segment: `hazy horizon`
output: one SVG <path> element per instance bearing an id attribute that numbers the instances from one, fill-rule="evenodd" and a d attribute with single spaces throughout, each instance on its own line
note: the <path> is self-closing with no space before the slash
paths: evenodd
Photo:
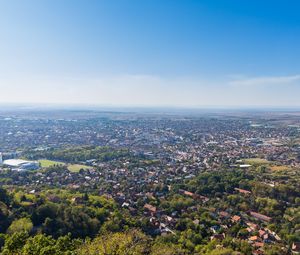
<path id="1" fill-rule="evenodd" d="M 42 104 L 36 103 L 0 103 L 0 112 L 9 110 L 16 111 L 53 111 L 74 111 L 83 111 L 116 112 L 155 112 L 159 113 L 174 112 L 187 112 L 185 113 L 194 112 L 260 112 L 300 112 L 300 106 L 235 106 L 215 106 L 211 105 L 195 107 L 181 106 L 158 106 L 160 105 L 152 106 L 128 105 L 104 105 L 96 104 L 92 105 L 86 104 L 52 104 L 46 103 Z"/>

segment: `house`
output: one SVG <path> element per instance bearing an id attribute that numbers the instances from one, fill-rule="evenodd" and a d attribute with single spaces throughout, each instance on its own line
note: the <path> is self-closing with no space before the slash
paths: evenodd
<path id="1" fill-rule="evenodd" d="M 137 213 L 137 209 L 129 206 L 128 209 L 131 214 L 132 215 L 136 215 Z"/>
<path id="2" fill-rule="evenodd" d="M 250 215 L 255 218 L 262 221 L 269 222 L 273 219 L 272 218 L 262 214 L 256 212 L 250 211 Z"/>
<path id="3" fill-rule="evenodd" d="M 193 197 L 194 199 L 195 194 L 191 192 L 187 191 L 183 191 L 183 194 L 187 196 Z"/>
<path id="4" fill-rule="evenodd" d="M 256 250 L 251 253 L 254 255 L 263 255 L 264 253 L 264 251 L 259 249 Z"/>
<path id="5" fill-rule="evenodd" d="M 247 195 L 251 194 L 251 191 L 246 190 L 238 188 L 234 188 L 234 190 L 239 192 L 240 193 Z"/>
<path id="6" fill-rule="evenodd" d="M 195 219 L 193 222 L 195 225 L 199 225 L 200 222 L 199 219 Z"/>
<path id="7" fill-rule="evenodd" d="M 292 253 L 295 254 L 300 254 L 300 242 L 294 242 L 292 245 Z"/>
<path id="8" fill-rule="evenodd" d="M 201 195 L 197 194 L 184 190 L 180 189 L 179 192 L 180 192 L 184 195 L 191 197 L 196 200 L 199 200 L 205 203 L 209 201 L 209 198 Z"/>
<path id="9" fill-rule="evenodd" d="M 247 222 L 246 225 L 253 231 L 257 230 L 258 229 L 258 225 L 254 223 L 250 222 Z"/>
<path id="10" fill-rule="evenodd" d="M 253 246 L 259 248 L 263 247 L 264 245 L 264 243 L 262 242 L 255 242 Z"/>
<path id="11" fill-rule="evenodd" d="M 127 208 L 131 205 L 129 203 L 125 202 L 122 204 L 123 209 L 124 207 Z"/>
<path id="12" fill-rule="evenodd" d="M 266 234 L 266 231 L 261 229 L 258 231 L 259 236 L 262 237 Z"/>
<path id="13" fill-rule="evenodd" d="M 221 211 L 220 213 L 219 211 L 219 216 L 222 218 L 229 218 L 230 214 L 229 213 L 225 211 Z"/>
<path id="14" fill-rule="evenodd" d="M 241 217 L 237 215 L 235 215 L 231 217 L 231 221 L 235 223 L 239 222 L 241 219 Z"/>
<path id="15" fill-rule="evenodd" d="M 211 240 L 224 240 L 225 238 L 225 233 L 221 234 L 214 234 L 212 237 L 211 235 Z"/>
<path id="16" fill-rule="evenodd" d="M 157 208 L 156 207 L 149 204 L 145 204 L 144 206 L 144 210 L 145 209 L 149 212 L 153 214 L 155 214 L 157 212 Z"/>
<path id="17" fill-rule="evenodd" d="M 248 240 L 251 242 L 255 242 L 260 240 L 261 239 L 257 236 L 251 236 L 251 238 L 250 236 Z"/>
<path id="18" fill-rule="evenodd" d="M 75 204 L 79 204 L 83 203 L 83 198 L 81 197 L 75 197 L 71 199 L 71 202 Z"/>
<path id="19" fill-rule="evenodd" d="M 262 236 L 262 237 L 264 241 L 265 242 L 269 242 L 270 241 L 269 238 L 270 237 L 269 234 L 267 234 L 267 233 Z"/>

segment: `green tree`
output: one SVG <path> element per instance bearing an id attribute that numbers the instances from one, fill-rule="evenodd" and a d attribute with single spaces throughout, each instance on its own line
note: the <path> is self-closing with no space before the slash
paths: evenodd
<path id="1" fill-rule="evenodd" d="M 2 188 L 0 188 L 0 201 L 5 202 L 3 203 L 8 204 L 9 202 L 9 195 L 8 195 L 6 190 Z"/>
<path id="2" fill-rule="evenodd" d="M 170 243 L 154 243 L 151 248 L 151 250 L 150 255 L 186 255 L 190 253 L 187 251 L 186 251 L 178 245 L 177 245 Z"/>
<path id="3" fill-rule="evenodd" d="M 28 237 L 28 233 L 23 231 L 24 232 L 18 232 L 14 233 L 6 238 L 4 247 L 3 248 L 2 254 L 4 255 L 19 254 L 22 248 L 25 244 Z"/>
<path id="4" fill-rule="evenodd" d="M 24 231 L 29 233 L 32 230 L 33 226 L 33 225 L 30 219 L 28 218 L 19 218 L 21 219 L 14 220 L 10 226 L 9 227 L 7 231 L 8 234 L 11 234 L 20 232 Z"/>
<path id="5" fill-rule="evenodd" d="M 127 232 L 123 232 L 104 234 L 96 238 L 92 242 L 87 242 L 80 247 L 80 248 L 76 250 L 76 254 L 81 255 L 87 255 L 85 254 L 94 255 L 135 255 L 146 254 L 149 250 L 149 239 L 144 234 L 137 230 L 131 230 Z"/>
<path id="6" fill-rule="evenodd" d="M 235 254 L 233 250 L 229 248 L 218 248 L 214 250 L 207 254 L 210 255 L 231 255 Z"/>
<path id="7" fill-rule="evenodd" d="M 55 247 L 55 241 L 52 237 L 43 235 L 44 234 L 39 234 L 37 235 L 29 238 L 24 246 L 22 250 L 22 254 L 27 255 L 54 255 L 59 254 L 59 252 Z"/>

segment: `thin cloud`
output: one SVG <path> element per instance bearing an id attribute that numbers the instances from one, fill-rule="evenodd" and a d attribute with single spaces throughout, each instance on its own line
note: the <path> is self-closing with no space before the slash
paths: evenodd
<path id="1" fill-rule="evenodd" d="M 252 86 L 271 85 L 284 85 L 293 83 L 300 80 L 300 75 L 294 75 L 290 76 L 279 76 L 259 77 L 245 78 L 241 78 L 230 81 L 229 84 L 235 86 Z"/>

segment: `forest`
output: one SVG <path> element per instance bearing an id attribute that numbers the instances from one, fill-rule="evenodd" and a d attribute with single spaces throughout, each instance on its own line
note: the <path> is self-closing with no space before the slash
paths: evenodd
<path id="1" fill-rule="evenodd" d="M 173 183 L 171 189 L 161 183 L 149 188 L 149 191 L 154 190 L 154 194 L 164 194 L 159 199 L 154 196 L 145 197 L 138 199 L 134 212 L 111 197 L 99 194 L 97 185 L 87 190 L 82 188 L 74 190 L 66 187 L 62 189 L 48 187 L 30 191 L 26 186 L 13 186 L 7 185 L 0 189 L 0 238 L 1 254 L 121 254 L 241 254 L 252 254 L 253 248 L 247 240 L 249 236 L 246 223 L 250 220 L 249 211 L 255 211 L 273 218 L 271 222 L 260 222 L 260 227 L 277 233 L 283 241 L 276 243 L 265 243 L 266 254 L 289 254 L 289 250 L 282 250 L 286 245 L 291 246 L 293 242 L 300 241 L 299 229 L 300 223 L 300 186 L 298 181 L 291 181 L 284 185 L 289 176 L 279 172 L 274 173 L 262 166 L 258 166 L 248 171 L 229 169 L 223 169 L 201 173 L 194 178 Z M 143 206 L 146 202 L 160 209 L 162 214 L 171 216 L 177 220 L 171 224 L 173 231 L 162 234 L 157 231 L 156 221 L 163 216 L 153 215 L 149 217 Z M 193 197 L 183 194 L 181 190 L 188 190 L 192 194 L 198 194 L 209 198 L 209 202 L 201 203 Z M 231 215 L 236 215 L 242 219 L 234 223 L 231 218 L 221 219 L 219 215 L 224 211 Z M 45 170 L 46 172 L 63 171 L 63 166 L 56 166 Z M 251 191 L 251 194 L 242 194 L 236 191 L 237 186 L 241 190 Z M 273 187 L 267 183 L 274 180 L 281 183 Z M 211 238 L 223 234 L 225 238 Z"/>

